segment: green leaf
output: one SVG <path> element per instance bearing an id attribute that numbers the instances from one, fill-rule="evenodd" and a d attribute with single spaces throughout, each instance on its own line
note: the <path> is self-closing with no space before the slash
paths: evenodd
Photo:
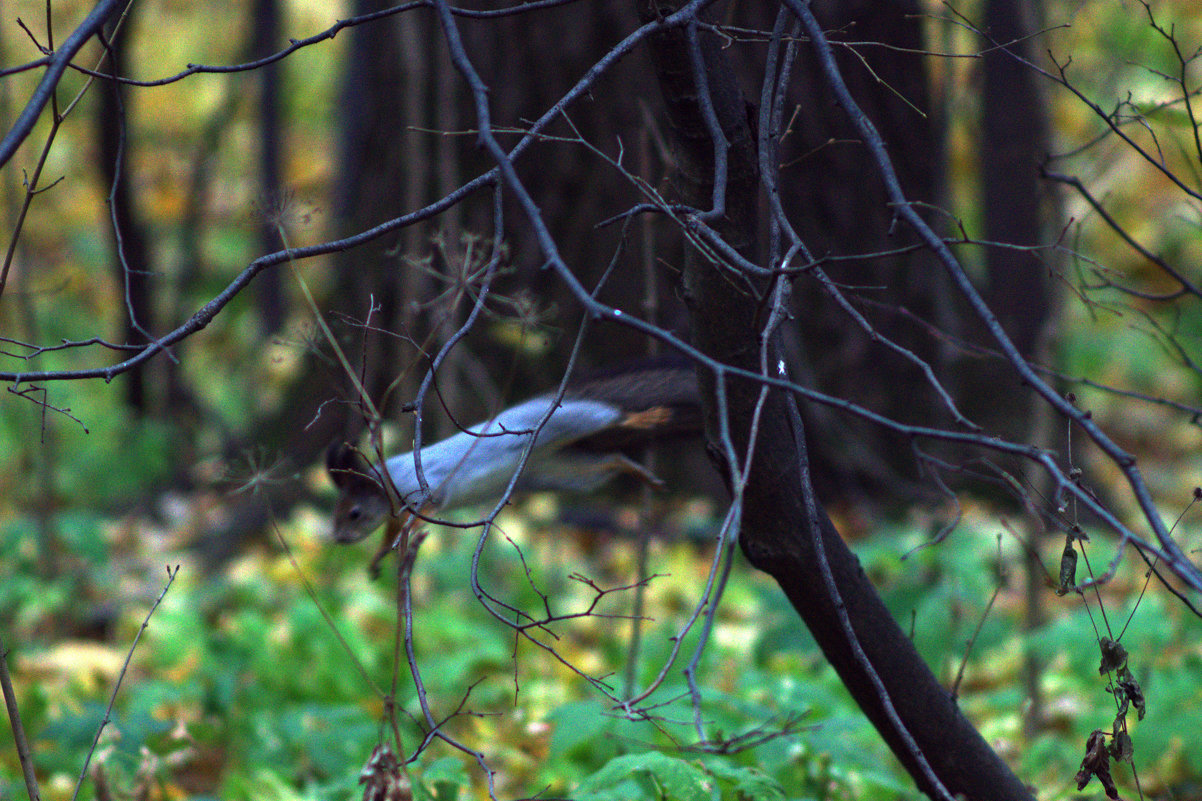
<path id="1" fill-rule="evenodd" d="M 730 785 L 733 792 L 733 797 L 743 801 L 784 801 L 785 795 L 780 783 L 755 768 L 733 766 L 721 761 L 716 760 L 706 765 L 709 772 L 720 780 L 724 786 Z"/>
<path id="2" fill-rule="evenodd" d="M 432 762 L 421 770 L 418 783 L 425 796 L 435 801 L 452 801 L 460 797 L 461 791 L 470 786 L 470 779 L 460 761 L 452 757 L 443 757 Z"/>
<path id="3" fill-rule="evenodd" d="M 552 738 L 552 753 L 569 755 L 582 751 L 596 749 L 606 732 L 613 728 L 613 718 L 607 716 L 602 706 L 596 700 L 589 700 L 562 704 L 548 716 L 554 724 L 554 732 Z M 610 750 L 609 755 L 616 753 Z"/>
<path id="4" fill-rule="evenodd" d="M 580 799 L 593 799 L 597 801 L 614 801 L 631 798 L 627 792 L 614 792 L 634 778 L 652 781 L 657 790 L 651 797 L 668 801 L 710 801 L 719 797 L 715 780 L 706 772 L 695 765 L 677 758 L 654 752 L 624 755 L 611 760 L 599 771 L 584 780 L 577 789 L 575 796 Z"/>

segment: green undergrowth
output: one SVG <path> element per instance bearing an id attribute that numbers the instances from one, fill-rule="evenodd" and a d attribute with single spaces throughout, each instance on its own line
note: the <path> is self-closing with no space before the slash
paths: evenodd
<path id="1" fill-rule="evenodd" d="M 623 712 L 592 684 L 621 697 L 631 652 L 631 590 L 615 591 L 633 580 L 634 543 L 567 533 L 546 522 L 531 523 L 520 513 L 508 515 L 482 551 L 480 586 L 507 606 L 486 610 L 469 585 L 475 533 L 437 528 L 423 547 L 413 579 L 414 655 L 430 713 L 453 743 L 432 739 L 397 628 L 397 594 L 391 559 L 377 582 L 366 577 L 367 547 L 338 548 L 321 539 L 322 520 L 308 512 L 280 526 L 296 564 L 276 547 L 247 554 L 218 575 L 205 576 L 183 552 L 129 545 L 128 531 L 102 518 L 57 520 L 75 542 L 72 577 L 40 578 L 28 520 L 10 522 L 0 533 L 19 570 L 0 586 L 6 645 L 45 798 L 69 798 L 131 643 L 166 578 L 166 565 L 183 564 L 139 643 L 92 761 L 87 788 L 104 781 L 117 794 L 144 792 L 151 798 L 359 798 L 360 773 L 377 743 L 400 744 L 415 799 L 487 798 L 490 779 L 497 798 L 656 799 L 888 799 L 917 797 L 912 785 L 857 710 L 776 586 L 738 559 L 706 646 L 697 662 L 697 708 L 684 673 L 699 643 L 700 622 L 680 640 L 680 655 L 638 711 Z M 924 538 L 916 526 L 900 526 L 853 545 L 902 625 L 981 731 L 1043 798 L 1102 798 L 1096 782 L 1077 795 L 1074 780 L 1090 730 L 1109 728 L 1116 712 L 1098 670 L 1098 602 L 1044 592 L 1046 623 L 1029 635 L 1023 632 L 1022 578 L 1014 543 L 987 522 L 963 525 L 943 545 L 911 551 Z M 1148 700 L 1146 718 L 1131 724 L 1141 782 L 1149 798 L 1198 781 L 1202 766 L 1193 732 L 1202 730 L 1198 626 L 1176 600 L 1155 589 L 1144 598 L 1123 640 Z M 713 552 L 707 544 L 655 542 L 635 687 L 649 688 L 663 668 L 708 576 Z M 1023 735 L 1025 653 L 1046 665 L 1041 677 L 1046 724 L 1033 738 Z M 1105 596 L 1111 626 L 1124 622 L 1142 585 L 1124 572 Z M 24 794 L 10 730 L 0 735 L 0 777 L 5 798 Z M 509 622 L 529 622 L 531 617 L 567 616 L 529 631 L 545 648 L 516 635 Z M 1113 769 L 1122 790 L 1135 797 L 1129 768 Z M 398 708 L 396 728 L 384 723 L 393 686 Z M 700 744 L 694 712 L 699 709 L 708 746 Z M 87 629 L 92 617 L 107 621 L 100 634 Z M 1055 546 L 1044 561 L 1054 570 Z"/>

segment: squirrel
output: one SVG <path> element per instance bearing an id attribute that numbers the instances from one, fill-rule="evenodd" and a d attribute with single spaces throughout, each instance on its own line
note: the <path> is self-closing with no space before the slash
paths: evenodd
<path id="1" fill-rule="evenodd" d="M 695 372 L 686 364 L 659 361 L 638 363 L 597 374 L 568 387 L 557 402 L 557 393 L 546 393 L 509 407 L 493 417 L 418 451 L 426 489 L 418 482 L 416 454 L 408 451 L 385 460 L 386 475 L 345 442 L 334 443 L 326 453 L 326 468 L 340 495 L 334 513 L 333 538 L 340 543 L 357 543 L 385 523 L 384 542 L 370 564 L 373 576 L 413 511 L 423 516 L 463 506 L 500 500 L 528 450 L 527 460 L 513 487 L 514 491 L 592 492 L 620 474 L 630 474 L 657 487 L 663 482 L 627 454 L 656 441 L 699 433 L 701 426 L 700 396 Z M 396 516 L 383 481 L 390 480 L 402 508 Z"/>

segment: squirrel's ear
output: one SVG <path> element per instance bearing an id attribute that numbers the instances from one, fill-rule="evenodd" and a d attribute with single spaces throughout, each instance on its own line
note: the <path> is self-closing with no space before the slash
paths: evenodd
<path id="1" fill-rule="evenodd" d="M 341 440 L 330 445 L 326 452 L 326 468 L 335 486 L 343 490 L 347 490 L 354 486 L 370 481 L 370 467 L 354 448 Z"/>

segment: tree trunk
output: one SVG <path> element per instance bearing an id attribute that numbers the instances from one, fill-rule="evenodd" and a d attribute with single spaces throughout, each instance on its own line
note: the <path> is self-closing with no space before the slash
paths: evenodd
<path id="1" fill-rule="evenodd" d="M 985 39 L 981 151 L 981 190 L 986 240 L 1030 247 L 1046 240 L 1044 220 L 1059 220 L 1051 198 L 1044 191 L 1039 169 L 1048 152 L 1047 104 L 1037 84 L 1037 74 L 1014 56 L 1032 60 L 1037 49 L 1034 34 L 1040 29 L 1034 0 L 989 0 L 985 6 Z M 1054 253 L 993 247 L 986 250 L 986 300 L 1023 356 L 1048 363 L 1048 325 L 1056 316 L 1056 301 L 1051 275 L 1056 266 Z M 1017 379 L 1010 365 L 998 359 L 969 363 L 961 376 L 972 383 L 963 394 L 976 420 L 990 431 L 1008 439 L 1022 438 L 1042 447 L 1051 447 L 1050 410 L 1027 392 L 971 392 L 971 387 L 1014 385 Z M 1028 545 L 1023 555 L 1026 585 L 1024 626 L 1030 631 L 1042 626 L 1047 577 L 1039 548 L 1042 530 L 1037 521 L 1027 527 Z M 1029 735 L 1041 729 L 1044 709 L 1040 684 L 1043 666 L 1034 648 L 1026 648 L 1024 671 L 1028 700 L 1024 729 Z M 1049 476 L 1026 465 L 1016 465 L 1039 495 L 1050 497 Z"/>
<path id="2" fill-rule="evenodd" d="M 259 95 L 259 173 L 260 199 L 259 240 L 261 252 L 267 254 L 284 248 L 276 222 L 277 213 L 287 201 L 284 195 L 282 176 L 282 129 L 280 107 L 282 93 L 280 64 L 272 61 L 255 71 Z M 286 270 L 266 270 L 255 279 L 255 292 L 263 331 L 268 334 L 278 332 L 285 324 L 286 312 L 283 286 Z M 255 0 L 253 9 L 252 58 L 262 58 L 274 52 L 280 28 L 280 13 L 279 0 Z"/>
<path id="3" fill-rule="evenodd" d="M 838 257 L 823 268 L 877 333 L 910 350 L 940 374 L 948 353 L 914 318 L 955 330 L 964 308 L 946 276 L 925 249 L 907 250 L 918 238 L 899 224 L 883 184 L 868 173 L 868 148 L 824 87 L 818 62 L 809 48 L 800 48 L 787 94 L 790 133 L 780 141 L 779 191 L 791 221 L 815 258 Z M 907 198 L 921 204 L 938 204 L 943 193 L 945 165 L 942 125 L 931 96 L 923 30 L 925 16 L 918 0 L 816 0 L 811 7 L 831 36 L 855 43 L 834 51 L 850 92 L 884 138 Z M 802 276 L 795 284 L 796 336 L 785 343 L 797 375 L 822 391 L 851 400 L 901 422 L 930 424 L 931 412 L 942 407 L 921 369 L 882 344 L 878 337 L 849 322 L 847 313 L 813 276 Z M 935 494 L 929 483 L 922 481 L 909 444 L 897 434 L 826 408 L 802 408 L 808 431 L 815 484 L 823 495 L 870 508 L 887 509 Z M 771 30 L 777 4 L 750 4 L 762 14 L 754 27 Z"/>
<path id="4" fill-rule="evenodd" d="M 122 339 L 127 344 L 143 344 L 154 329 L 150 290 L 153 269 L 145 228 L 136 207 L 128 165 L 131 153 L 128 125 L 128 101 L 120 84 L 111 80 L 103 85 L 98 106 L 99 162 L 104 180 L 110 191 L 110 220 L 115 227 L 113 245 L 113 271 L 125 314 Z M 148 374 L 144 365 L 138 365 L 123 375 L 126 405 L 140 417 L 149 411 L 147 394 Z M 126 74 L 126 34 L 110 42 L 111 73 L 121 76 Z M 125 34 L 132 25 L 132 19 L 127 22 Z M 113 25 L 106 27 L 111 34 Z"/>
<path id="5" fill-rule="evenodd" d="M 813 496 L 801 419 L 792 395 L 772 390 L 764 403 L 754 444 L 754 459 L 742 499 L 740 545 L 752 564 L 776 578 L 855 699 L 923 792 L 935 798 L 959 794 L 972 799 L 1031 799 L 1031 795 L 961 713 L 896 622 Z M 682 286 L 691 317 L 693 342 L 702 352 L 727 365 L 759 373 L 764 305 L 756 294 L 770 290 L 765 282 L 753 282 L 757 291 L 733 291 L 728 275 L 703 259 L 689 259 Z M 719 43 L 706 37 L 702 47 L 708 90 L 730 149 L 724 218 L 712 225 L 745 257 L 754 258 L 757 183 L 754 138 L 748 126 L 746 106 Z M 649 41 L 652 61 L 665 98 L 681 173 L 680 192 L 685 202 L 703 210 L 710 207 L 714 178 L 713 147 L 700 110 L 683 29 L 664 30 Z M 752 445 L 751 424 L 762 389 L 756 381 L 732 380 L 726 383 L 726 414 L 735 451 L 743 455 Z M 720 443 L 713 373 L 703 368 L 700 375 L 707 418 L 707 435 L 715 450 Z M 783 353 L 779 335 L 773 334 L 764 346 L 773 371 Z M 645 19 L 655 19 L 672 11 L 652 0 L 640 5 Z"/>

